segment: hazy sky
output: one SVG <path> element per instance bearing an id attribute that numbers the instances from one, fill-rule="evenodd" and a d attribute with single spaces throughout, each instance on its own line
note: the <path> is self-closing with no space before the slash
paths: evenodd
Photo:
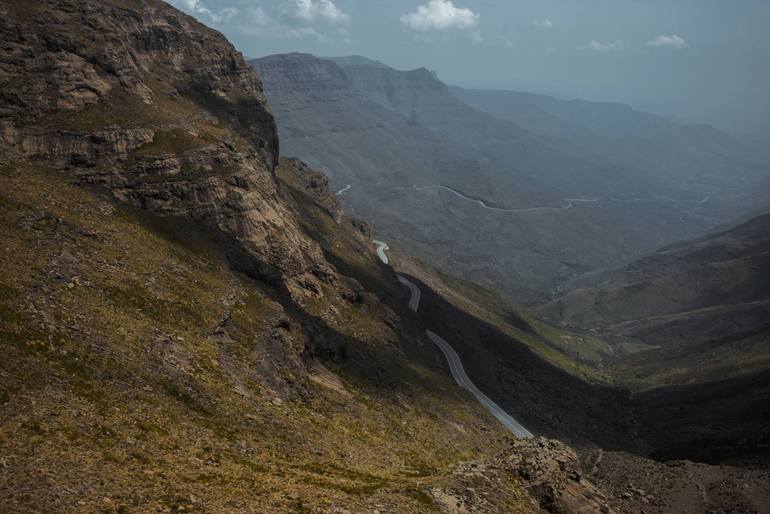
<path id="1" fill-rule="evenodd" d="M 566 98 L 627 102 L 644 109 L 671 114 L 692 122 L 707 122 L 732 130 L 770 132 L 770 0 L 169 0 L 173 4 L 222 32 L 248 57 L 297 51 L 326 56 L 361 54 L 400 69 L 424 67 L 437 71 L 440 79 L 455 85 L 545 92 Z"/>

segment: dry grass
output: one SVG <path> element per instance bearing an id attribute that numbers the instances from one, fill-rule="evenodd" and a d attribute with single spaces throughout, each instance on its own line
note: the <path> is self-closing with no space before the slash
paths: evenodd
<path id="1" fill-rule="evenodd" d="M 223 261 L 220 246 L 199 227 L 181 227 L 144 218 L 70 185 L 58 173 L 27 167 L 0 172 L 0 245 L 4 267 L 0 282 L 0 329 L 3 358 L 0 364 L 0 510 L 4 512 L 140 512 L 157 509 L 173 512 L 331 511 L 334 505 L 357 511 L 379 508 L 404 512 L 429 512 L 437 508 L 428 491 L 444 486 L 452 464 L 501 450 L 500 431 L 487 429 L 490 420 L 441 374 L 429 368 L 404 362 L 397 352 L 380 363 L 380 376 L 354 369 L 356 360 L 326 363 L 350 393 L 346 395 L 310 382 L 302 361 L 290 355 L 310 342 L 294 320 L 288 328 L 275 328 L 283 310 L 269 290 L 231 271 Z M 351 329 L 340 337 L 368 339 L 359 344 L 388 351 L 394 333 L 381 322 L 374 305 L 363 303 L 341 313 Z M 488 493 L 516 509 L 530 509 L 521 492 L 514 487 Z M 216 331 L 226 318 L 226 338 Z"/>

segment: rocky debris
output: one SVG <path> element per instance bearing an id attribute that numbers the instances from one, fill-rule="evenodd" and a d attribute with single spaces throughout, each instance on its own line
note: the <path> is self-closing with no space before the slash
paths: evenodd
<path id="1" fill-rule="evenodd" d="M 576 453 L 561 442 L 540 437 L 536 439 L 511 439 L 509 448 L 504 454 L 485 460 L 461 462 L 453 467 L 445 482 L 427 491 L 442 511 L 448 513 L 470 513 L 497 512 L 495 505 L 512 489 L 510 484 L 516 483 L 526 491 L 529 497 L 522 503 L 522 511 L 561 514 L 608 514 L 614 512 L 604 495 L 584 478 Z M 490 495 L 490 491 L 497 491 L 501 497 Z"/>
<path id="2" fill-rule="evenodd" d="M 440 511 L 447 514 L 479 514 L 493 512 L 500 512 L 499 505 L 518 505 L 519 509 L 511 512 L 522 513 L 538 512 L 535 502 L 522 491 L 518 498 L 516 491 L 521 489 L 513 486 L 510 475 L 488 461 L 466 461 L 453 466 L 445 480 L 431 487 L 425 491 L 431 498 Z"/>
<path id="3" fill-rule="evenodd" d="M 575 451 L 559 441 L 541 437 L 534 439 L 515 439 L 511 441 L 510 450 L 500 457 L 496 464 L 512 473 L 539 504 L 542 511 L 553 513 L 601 513 L 606 514 L 612 512 L 605 497 L 595 486 L 585 479 Z"/>
<path id="4" fill-rule="evenodd" d="M 613 451 L 603 451 L 604 456 L 592 477 L 593 481 L 605 491 L 613 508 L 620 513 L 636 513 L 644 511 L 650 514 L 667 514 L 673 512 L 767 512 L 767 506 L 770 499 L 770 482 L 767 470 L 759 466 L 755 469 L 726 466 L 713 466 L 686 461 L 659 462 L 631 454 Z"/>

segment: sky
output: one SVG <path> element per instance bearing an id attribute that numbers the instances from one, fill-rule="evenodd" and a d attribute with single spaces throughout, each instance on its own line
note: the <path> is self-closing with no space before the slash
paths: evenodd
<path id="1" fill-rule="evenodd" d="M 444 82 L 465 87 L 526 91 L 550 94 L 558 97 L 627 103 L 690 123 L 709 123 L 738 135 L 765 139 L 770 132 L 770 0 L 167 0 L 225 35 L 249 58 L 279 53 L 306 52 L 321 56 L 363 55 L 399 69 L 427 68 L 435 71 Z"/>

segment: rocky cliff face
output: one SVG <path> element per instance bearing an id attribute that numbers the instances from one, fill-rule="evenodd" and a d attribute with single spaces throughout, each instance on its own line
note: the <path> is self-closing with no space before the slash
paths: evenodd
<path id="1" fill-rule="evenodd" d="M 613 512 L 605 497 L 585 476 L 574 450 L 559 442 L 541 437 L 536 439 L 512 441 L 511 450 L 498 459 L 497 464 L 510 471 L 520 480 L 530 493 L 538 502 L 541 509 L 547 512 L 560 513 L 590 513 L 597 512 L 608 514 Z"/>
<path id="2" fill-rule="evenodd" d="M 114 2 L 52 0 L 33 4 L 7 3 L 2 5 L 3 54 L 0 63 L 3 107 L 1 142 L 5 163 L 21 160 L 43 163 L 62 170 L 80 182 L 107 187 L 118 200 L 162 215 L 192 218 L 217 227 L 250 255 L 249 272 L 286 285 L 295 295 L 318 289 L 317 281 L 333 282 L 333 272 L 324 261 L 317 247 L 299 234 L 295 220 L 284 208 L 274 182 L 273 169 L 277 159 L 278 143 L 274 120 L 265 102 L 259 79 L 223 37 L 160 1 Z"/>

